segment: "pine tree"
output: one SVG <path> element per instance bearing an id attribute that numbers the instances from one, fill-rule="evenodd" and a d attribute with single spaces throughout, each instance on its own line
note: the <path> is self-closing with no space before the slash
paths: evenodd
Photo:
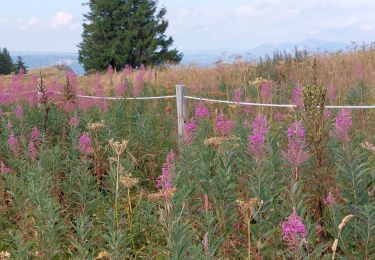
<path id="1" fill-rule="evenodd" d="M 1 50 L 0 51 L 0 74 L 6 75 L 11 74 L 13 67 L 13 62 L 11 57 L 7 49 L 5 48 Z"/>
<path id="2" fill-rule="evenodd" d="M 126 65 L 130 65 L 137 68 L 142 64 L 149 65 L 158 65 L 170 62 L 179 63 L 182 58 L 182 54 L 175 49 L 171 50 L 169 49 L 173 43 L 172 37 L 168 37 L 164 34 L 168 26 L 168 22 L 164 17 L 166 13 L 166 8 L 157 9 L 157 0 L 90 0 L 87 4 L 91 10 L 85 16 L 86 21 L 83 25 L 84 30 L 82 36 L 82 42 L 78 45 L 79 49 L 79 60 L 87 71 L 92 69 L 99 70 L 104 70 L 110 65 L 118 70 L 122 69 Z"/>
<path id="3" fill-rule="evenodd" d="M 17 59 L 16 63 L 14 65 L 14 70 L 16 74 L 19 74 L 20 71 L 23 70 L 23 73 L 27 73 L 27 67 L 24 62 L 20 56 L 18 56 Z"/>

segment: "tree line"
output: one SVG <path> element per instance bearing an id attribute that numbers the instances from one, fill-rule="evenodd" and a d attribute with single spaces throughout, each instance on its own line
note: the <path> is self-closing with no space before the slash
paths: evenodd
<path id="1" fill-rule="evenodd" d="M 27 68 L 25 64 L 20 56 L 17 57 L 16 62 L 13 62 L 13 61 L 8 50 L 5 48 L 1 49 L 0 47 L 0 75 L 8 75 L 12 73 L 18 74 L 21 70 L 22 69 L 25 73 L 27 72 Z"/>

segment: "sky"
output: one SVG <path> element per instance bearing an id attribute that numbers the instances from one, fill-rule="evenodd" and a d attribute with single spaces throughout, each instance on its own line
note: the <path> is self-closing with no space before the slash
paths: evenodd
<path id="1" fill-rule="evenodd" d="M 375 0 L 370 0 L 159 0 L 159 6 L 165 6 L 168 12 L 166 16 L 169 22 L 167 34 L 174 38 L 174 46 L 183 51 L 238 50 L 244 50 L 252 48 L 264 43 L 279 43 L 303 41 L 308 38 L 348 43 L 355 42 L 359 43 L 364 42 L 369 43 L 375 40 Z M 77 51 L 77 45 L 81 40 L 83 14 L 89 10 L 81 4 L 88 1 L 78 0 L 27 0 L 7 1 L 3 0 L 0 6 L 0 47 L 6 47 L 11 50 L 24 51 L 47 51 L 66 52 Z"/>

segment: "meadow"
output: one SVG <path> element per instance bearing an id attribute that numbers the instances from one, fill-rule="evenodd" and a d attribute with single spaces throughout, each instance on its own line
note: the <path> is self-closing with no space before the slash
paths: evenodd
<path id="1" fill-rule="evenodd" d="M 105 72 L 82 76 L 57 68 L 53 68 L 0 78 L 1 128 L 0 137 L 0 259 L 375 259 L 375 166 L 374 109 L 326 109 L 325 105 L 372 105 L 375 100 L 375 52 L 370 49 L 332 55 L 319 55 L 315 62 L 307 56 L 292 58 L 281 56 L 255 64 L 239 60 L 232 64 L 217 63 L 216 67 L 202 68 L 192 66 L 134 70 L 128 66 L 118 73 L 110 68 Z M 296 108 L 275 108 L 220 104 L 189 100 L 187 120 L 182 138 L 177 135 L 176 100 L 172 98 L 153 100 L 115 100 L 93 99 L 81 96 L 138 97 L 174 95 L 177 83 L 187 85 L 188 95 L 240 102 L 294 104 Z"/>

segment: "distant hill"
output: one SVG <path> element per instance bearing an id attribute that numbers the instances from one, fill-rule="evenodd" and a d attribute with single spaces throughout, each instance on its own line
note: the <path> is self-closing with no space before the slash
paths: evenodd
<path id="1" fill-rule="evenodd" d="M 295 42 L 276 44 L 272 44 L 268 43 L 260 45 L 255 48 L 244 50 L 223 50 L 188 51 L 184 52 L 184 55 L 182 63 L 184 65 L 195 64 L 199 66 L 210 66 L 220 59 L 230 62 L 237 56 L 241 56 L 245 58 L 252 59 L 263 57 L 267 54 L 270 55 L 276 50 L 282 51 L 293 52 L 295 47 L 301 50 L 305 49 L 309 52 L 335 52 L 341 50 L 345 51 L 348 45 L 344 43 L 327 41 L 314 39 L 307 39 L 300 42 Z M 35 52 L 15 51 L 11 51 L 11 54 L 14 59 L 21 55 L 29 69 L 33 69 L 43 67 L 49 67 L 57 65 L 66 65 L 70 67 L 78 74 L 84 74 L 84 70 L 82 66 L 78 61 L 78 54 L 74 52 Z"/>

